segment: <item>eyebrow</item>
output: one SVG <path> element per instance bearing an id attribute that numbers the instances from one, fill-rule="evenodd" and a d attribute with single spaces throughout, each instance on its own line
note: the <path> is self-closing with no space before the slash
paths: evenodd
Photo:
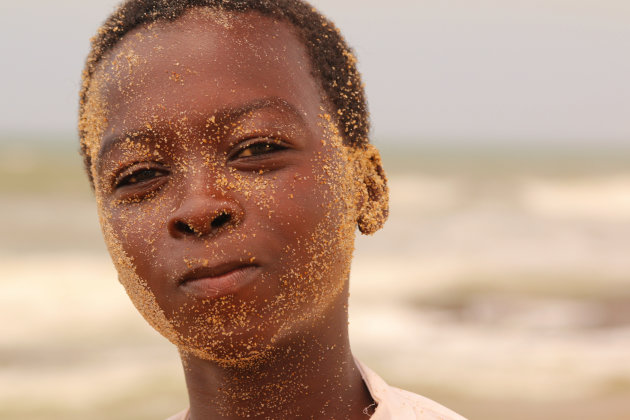
<path id="1" fill-rule="evenodd" d="M 223 108 L 213 113 L 216 118 L 221 121 L 232 121 L 237 120 L 249 113 L 264 109 L 270 108 L 288 112 L 299 118 L 301 122 L 305 122 L 304 114 L 297 109 L 294 105 L 282 98 L 278 97 L 266 97 L 234 107 L 229 107 Z M 117 134 L 105 136 L 101 147 L 97 155 L 98 163 L 109 152 L 121 143 L 128 141 L 128 139 L 148 137 L 153 136 L 153 130 L 146 127 L 127 131 L 121 134 Z"/>

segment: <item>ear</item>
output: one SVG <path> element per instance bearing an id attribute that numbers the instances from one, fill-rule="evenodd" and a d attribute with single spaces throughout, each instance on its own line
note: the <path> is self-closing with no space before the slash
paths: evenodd
<path id="1" fill-rule="evenodd" d="M 383 169 L 380 154 L 376 148 L 368 144 L 367 146 L 358 148 L 355 161 L 360 194 L 359 209 L 357 220 L 357 224 L 360 231 L 365 235 L 369 235 L 373 234 L 382 228 L 389 214 L 389 194 L 387 184 L 387 179 Z"/>

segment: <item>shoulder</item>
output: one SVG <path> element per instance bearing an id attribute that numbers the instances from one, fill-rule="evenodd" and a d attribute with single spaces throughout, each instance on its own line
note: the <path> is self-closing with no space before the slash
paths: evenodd
<path id="1" fill-rule="evenodd" d="M 394 387 L 389 387 L 392 403 L 396 403 L 399 407 L 409 407 L 413 412 L 415 416 L 414 419 L 431 420 L 466 420 L 465 418 L 440 404 L 423 396 L 404 390 Z"/>
<path id="2" fill-rule="evenodd" d="M 465 418 L 438 403 L 427 398 L 389 385 L 375 373 L 357 361 L 355 361 L 371 394 L 373 399 L 378 405 L 371 420 L 466 420 Z"/>
<path id="3" fill-rule="evenodd" d="M 185 410 L 172 416 L 165 420 L 186 420 L 187 418 L 187 416 L 188 410 Z"/>

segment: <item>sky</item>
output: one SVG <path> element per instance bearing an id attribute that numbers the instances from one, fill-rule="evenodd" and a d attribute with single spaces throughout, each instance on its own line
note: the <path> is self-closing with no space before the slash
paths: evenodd
<path id="1" fill-rule="evenodd" d="M 630 2 L 625 0 L 366 0 L 312 0 L 313 4 L 335 21 L 357 53 L 366 86 L 371 112 L 374 138 L 395 142 L 475 144 L 488 143 L 558 145 L 630 145 Z M 75 139 L 77 100 L 81 71 L 89 46 L 89 39 L 119 1 L 113 0 L 35 0 L 23 2 L 0 0 L 0 88 L 0 133 L 33 133 Z"/>

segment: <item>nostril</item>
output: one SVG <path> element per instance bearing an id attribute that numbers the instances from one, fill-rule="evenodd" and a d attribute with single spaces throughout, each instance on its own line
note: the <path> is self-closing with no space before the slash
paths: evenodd
<path id="1" fill-rule="evenodd" d="M 230 224 L 235 223 L 237 220 L 231 211 L 221 210 L 220 211 L 198 215 L 184 215 L 176 216 L 169 225 L 169 230 L 172 235 L 179 237 L 203 236 L 213 234 Z"/>
<path id="2" fill-rule="evenodd" d="M 216 216 L 211 223 L 212 228 L 218 228 L 229 222 L 231 220 L 231 216 L 230 214 L 225 212 L 222 212 Z"/>
<path id="3" fill-rule="evenodd" d="M 178 220 L 175 224 L 176 229 L 181 232 L 187 234 L 194 234 L 195 232 L 193 228 L 188 224 L 184 222 Z"/>

